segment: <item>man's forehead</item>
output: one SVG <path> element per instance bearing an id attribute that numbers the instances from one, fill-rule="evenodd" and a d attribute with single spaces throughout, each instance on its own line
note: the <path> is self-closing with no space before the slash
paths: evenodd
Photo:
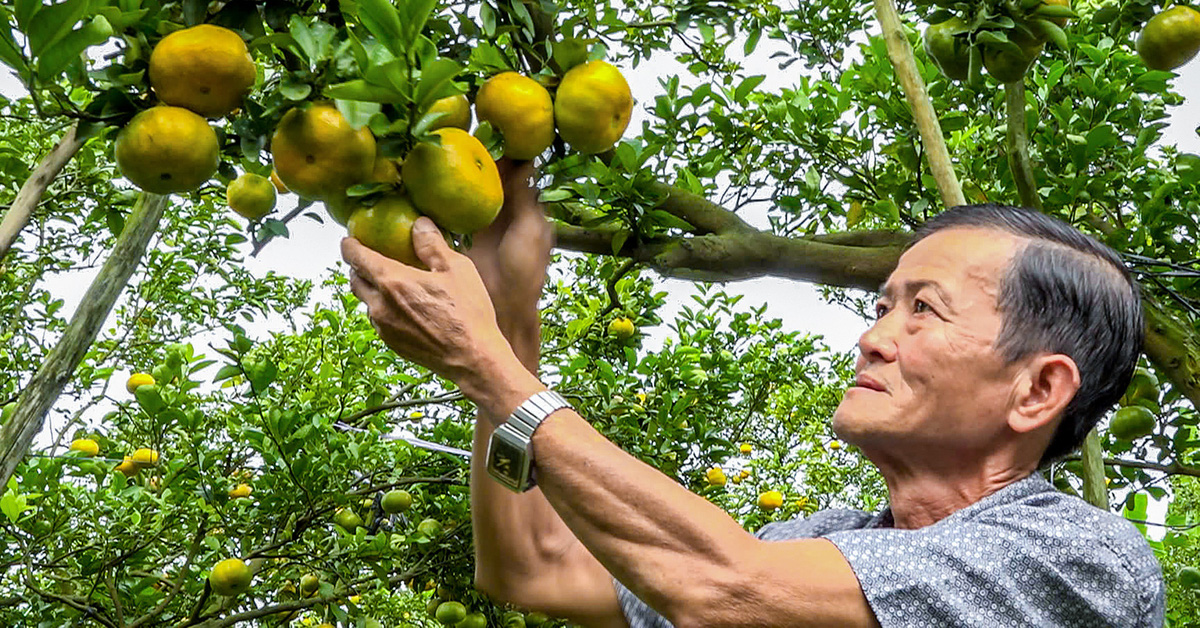
<path id="1" fill-rule="evenodd" d="M 963 283 L 976 283 L 993 286 L 998 284 L 1018 246 L 1023 243 L 1023 239 L 1003 231 L 973 227 L 947 229 L 930 235 L 916 243 L 902 255 L 897 266 L 881 290 L 884 294 L 902 289 L 917 289 L 926 286 L 945 291 Z"/>

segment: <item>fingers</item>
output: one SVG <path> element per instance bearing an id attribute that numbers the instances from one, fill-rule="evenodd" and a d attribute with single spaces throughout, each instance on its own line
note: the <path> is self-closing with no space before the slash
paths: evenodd
<path id="1" fill-rule="evenodd" d="M 365 246 L 355 238 L 348 237 L 341 240 L 341 251 L 343 259 L 351 268 L 354 274 L 371 284 L 377 286 L 390 273 L 397 272 L 397 268 L 405 268 L 403 264 L 390 259 Z"/>
<path id="2" fill-rule="evenodd" d="M 413 246 L 418 258 L 433 271 L 444 271 L 450 267 L 451 258 L 454 252 L 446 242 L 438 228 L 432 220 L 427 217 L 422 216 L 413 224 L 412 235 Z"/>

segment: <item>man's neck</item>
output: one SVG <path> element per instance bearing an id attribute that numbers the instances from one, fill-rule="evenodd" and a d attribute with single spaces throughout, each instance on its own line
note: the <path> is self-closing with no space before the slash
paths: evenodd
<path id="1" fill-rule="evenodd" d="M 952 514 L 1015 482 L 1028 477 L 1033 470 L 1006 466 L 993 469 L 975 469 L 970 473 L 955 473 L 951 475 L 944 472 L 931 473 L 922 469 L 891 470 L 881 467 L 889 489 L 891 514 L 896 528 L 913 529 L 931 525 Z"/>

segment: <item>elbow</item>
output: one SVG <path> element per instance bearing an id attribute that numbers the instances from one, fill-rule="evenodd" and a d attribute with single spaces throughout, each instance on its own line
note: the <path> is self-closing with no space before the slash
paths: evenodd
<path id="1" fill-rule="evenodd" d="M 477 566 L 473 580 L 474 588 L 485 595 L 494 603 L 511 605 L 523 608 L 528 608 L 529 604 L 527 587 L 520 586 L 512 577 L 506 577 L 505 574 L 490 572 L 481 569 Z"/>
<path id="2" fill-rule="evenodd" d="M 760 625 L 753 621 L 757 608 L 756 599 L 760 597 L 759 584 L 726 570 L 722 569 L 720 574 L 695 579 L 671 593 L 671 598 L 662 600 L 660 613 L 676 628 L 703 628 L 718 626 Z"/>

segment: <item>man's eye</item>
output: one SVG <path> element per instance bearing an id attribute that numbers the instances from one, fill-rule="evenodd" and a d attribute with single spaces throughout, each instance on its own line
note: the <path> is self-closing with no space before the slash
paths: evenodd
<path id="1" fill-rule="evenodd" d="M 887 306 L 881 303 L 875 305 L 875 318 L 880 319 L 884 317 L 887 313 L 889 311 Z"/>
<path id="2" fill-rule="evenodd" d="M 919 299 L 914 302 L 914 313 L 921 313 L 932 312 L 932 309 L 929 304 Z"/>

